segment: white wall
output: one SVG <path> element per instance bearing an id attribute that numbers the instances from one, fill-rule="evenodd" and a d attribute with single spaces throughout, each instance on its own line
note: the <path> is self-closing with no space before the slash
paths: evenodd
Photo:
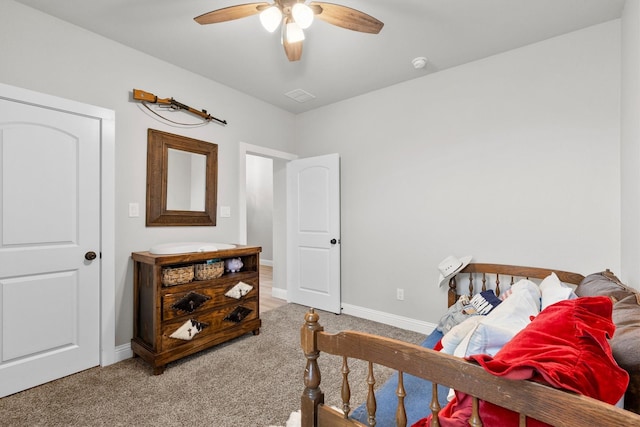
<path id="1" fill-rule="evenodd" d="M 437 265 L 446 255 L 473 255 L 476 261 L 544 266 L 588 273 L 605 269 L 620 270 L 620 183 L 619 179 L 620 85 L 620 21 L 614 21 L 417 79 L 299 115 L 297 119 L 299 157 L 336 152 L 341 154 L 342 232 L 342 302 L 435 323 L 444 311 L 446 291 L 437 288 Z M 405 301 L 395 301 L 397 287 L 405 288 Z"/>
<path id="2" fill-rule="evenodd" d="M 274 194 L 273 183 L 273 159 L 269 158 L 251 155 L 246 155 L 246 162 L 247 229 L 247 241 L 248 245 L 262 246 L 262 252 L 260 257 L 261 263 L 266 263 L 268 264 L 273 262 L 273 198 Z"/>
<path id="3" fill-rule="evenodd" d="M 233 242 L 238 239 L 238 145 L 240 141 L 290 152 L 294 151 L 294 115 L 222 85 L 161 61 L 9 0 L 4 0 L 0 17 L 0 55 L 2 62 L 0 69 L 0 82 L 112 109 L 116 111 L 116 250 L 116 346 L 128 343 L 132 335 L 132 273 L 131 252 L 145 250 L 155 243 L 187 240 Z M 219 218 L 217 227 L 145 227 L 146 144 L 148 127 L 216 143 L 219 149 L 218 206 L 231 206 L 232 218 Z M 213 115 L 228 121 L 228 125 L 209 124 L 193 128 L 170 126 L 155 119 L 136 102 L 130 100 L 132 88 L 150 91 L 161 97 L 172 97 L 197 109 L 205 108 Z M 140 204 L 141 217 L 128 218 L 128 205 L 132 201 Z M 196 116 L 179 113 L 179 120 L 197 122 Z"/>
<path id="4" fill-rule="evenodd" d="M 636 0 L 626 0 L 622 18 L 622 75 L 621 158 L 622 226 L 621 230 L 622 242 L 621 279 L 625 282 L 640 289 L 640 134 L 640 2 Z"/>

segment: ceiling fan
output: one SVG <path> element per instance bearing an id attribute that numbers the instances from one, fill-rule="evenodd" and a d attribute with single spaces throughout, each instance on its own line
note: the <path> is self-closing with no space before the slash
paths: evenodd
<path id="1" fill-rule="evenodd" d="M 201 25 L 224 22 L 259 14 L 262 25 L 270 32 L 274 32 L 282 22 L 281 39 L 286 55 L 290 61 L 297 61 L 301 58 L 304 35 L 303 30 L 309 27 L 315 17 L 334 25 L 350 30 L 374 34 L 379 33 L 384 24 L 375 18 L 361 11 L 344 6 L 330 3 L 300 0 L 274 0 L 273 3 L 262 2 L 242 4 L 214 10 L 193 19 Z"/>

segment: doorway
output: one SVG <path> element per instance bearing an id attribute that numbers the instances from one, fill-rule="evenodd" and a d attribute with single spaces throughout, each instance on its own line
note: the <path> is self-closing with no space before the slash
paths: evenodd
<path id="1" fill-rule="evenodd" d="M 240 142 L 239 165 L 239 244 L 247 244 L 248 240 L 247 217 L 247 172 L 248 156 L 258 156 L 272 161 L 272 185 L 273 189 L 272 212 L 272 254 L 273 280 L 272 297 L 287 300 L 286 233 L 286 164 L 291 160 L 297 159 L 298 155 Z"/>

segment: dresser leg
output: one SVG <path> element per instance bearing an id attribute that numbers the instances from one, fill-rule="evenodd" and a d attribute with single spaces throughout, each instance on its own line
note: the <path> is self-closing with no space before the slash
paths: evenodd
<path id="1" fill-rule="evenodd" d="M 254 336 L 259 335 L 260 331 L 260 329 L 256 329 L 252 331 L 252 332 Z"/>
<path id="2" fill-rule="evenodd" d="M 161 365 L 163 366 L 155 366 L 153 369 L 153 374 L 155 375 L 159 375 L 163 374 L 164 371 L 166 367 L 166 365 Z"/>

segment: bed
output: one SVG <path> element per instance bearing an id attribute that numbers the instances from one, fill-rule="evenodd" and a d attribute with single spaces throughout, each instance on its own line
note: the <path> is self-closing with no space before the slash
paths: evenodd
<path id="1" fill-rule="evenodd" d="M 462 294 L 474 295 L 492 289 L 497 296 L 519 289 L 520 281 L 533 281 L 539 286 L 552 275 L 579 297 L 548 306 L 493 356 L 457 357 L 434 349 L 442 346 L 443 334 L 435 331 L 420 345 L 354 331 L 331 333 L 324 331 L 317 313 L 312 308 L 307 312 L 301 331 L 301 346 L 305 356 L 304 389 L 301 400 L 301 427 L 330 426 L 455 426 L 460 425 L 483 426 L 580 426 L 625 426 L 640 425 L 640 362 L 636 359 L 640 342 L 640 293 L 623 285 L 609 270 L 585 277 L 581 274 L 544 268 L 471 263 L 449 280 L 448 305 L 450 312 Z M 567 346 L 564 334 L 576 334 L 579 349 L 559 348 L 566 362 L 575 364 L 568 373 L 565 366 L 538 365 L 537 355 L 529 357 L 522 345 L 541 332 L 554 343 L 531 349 L 548 356 L 559 349 L 552 346 L 560 341 Z M 341 402 L 325 404 L 321 383 L 321 357 L 323 353 L 342 356 Z M 368 362 L 368 377 L 361 379 L 349 379 L 349 364 L 355 359 Z M 375 381 L 376 364 L 396 370 L 397 374 L 380 388 Z M 352 386 L 368 388 L 366 403 L 350 402 Z M 409 395 L 416 385 L 429 391 L 416 399 Z M 575 319 L 575 325 L 580 324 L 581 334 L 574 333 L 576 326 L 555 319 Z M 615 405 L 620 393 L 624 393 L 624 408 Z M 447 400 L 448 389 L 455 390 L 453 401 Z M 503 354 L 521 358 L 515 364 Z M 514 369 L 531 364 L 540 369 Z M 543 333 L 552 323 L 545 322 L 553 322 L 553 333 Z M 575 389 L 584 384 L 587 390 Z"/>

